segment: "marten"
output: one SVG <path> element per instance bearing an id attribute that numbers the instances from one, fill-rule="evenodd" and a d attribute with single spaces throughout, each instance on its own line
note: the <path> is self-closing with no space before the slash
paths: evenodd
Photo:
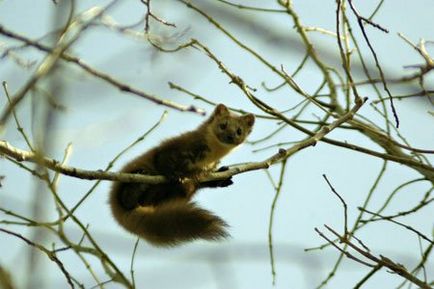
<path id="1" fill-rule="evenodd" d="M 215 170 L 220 160 L 233 149 L 244 142 L 252 129 L 255 119 L 253 114 L 238 115 L 230 112 L 224 104 L 218 104 L 211 116 L 196 129 L 166 140 L 159 145 L 149 150 L 126 165 L 120 172 L 150 175 L 164 175 L 168 181 L 160 184 L 132 183 L 114 182 L 110 194 L 110 204 L 114 217 L 122 227 L 156 246 L 168 247 L 177 245 L 197 239 L 214 240 L 221 240 L 229 235 L 226 229 L 227 225 L 225 221 L 207 210 L 200 208 L 191 200 L 198 189 L 208 187 L 212 188 L 228 186 L 232 184 L 231 178 L 222 180 L 199 182 L 199 178 Z M 223 166 L 220 171 L 228 168 Z"/>

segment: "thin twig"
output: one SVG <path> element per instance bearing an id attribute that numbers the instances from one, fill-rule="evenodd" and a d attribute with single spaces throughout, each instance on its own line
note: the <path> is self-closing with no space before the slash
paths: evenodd
<path id="1" fill-rule="evenodd" d="M 344 243 L 362 255 L 366 258 L 374 262 L 378 265 L 380 265 L 387 268 L 411 282 L 415 284 L 424 289 L 432 289 L 432 287 L 409 272 L 407 270 L 402 264 L 396 263 L 389 258 L 385 256 L 381 255 L 377 257 L 371 254 L 370 252 L 360 248 L 351 242 L 347 239 L 341 236 L 334 230 L 330 226 L 324 225 L 331 233 L 337 237 Z"/>
<path id="2" fill-rule="evenodd" d="M 367 213 L 375 216 L 380 218 L 381 220 L 388 221 L 403 227 L 417 234 L 418 236 L 427 241 L 430 243 L 434 244 L 434 241 L 432 240 L 422 233 L 410 226 L 402 223 L 393 219 L 386 217 L 374 212 L 370 211 L 365 208 L 361 208 L 359 207 L 358 209 Z"/>
<path id="3" fill-rule="evenodd" d="M 3 228 L 0 228 L 0 232 L 1 231 L 5 233 L 16 237 L 22 240 L 28 244 L 29 245 L 37 249 L 46 254 L 48 258 L 54 262 L 55 262 L 62 272 L 71 288 L 75 288 L 70 275 L 68 271 L 65 268 L 63 264 L 57 257 L 55 253 L 47 249 L 41 245 L 35 243 L 30 240 L 19 234 Z"/>
<path id="4" fill-rule="evenodd" d="M 202 115 L 206 115 L 204 110 L 191 105 L 189 106 L 185 106 L 166 99 L 162 99 L 141 90 L 126 83 L 122 82 L 113 76 L 98 70 L 85 63 L 84 61 L 70 54 L 63 53 L 59 56 L 63 60 L 75 64 L 93 76 L 103 80 L 123 92 L 127 92 L 146 99 L 154 103 L 172 108 L 181 111 L 186 111 L 196 113 Z M 0 34 L 23 42 L 44 52 L 51 53 L 53 49 L 44 45 L 8 30 L 1 25 L 0 26 Z"/>
<path id="5" fill-rule="evenodd" d="M 397 129 L 399 126 L 399 120 L 398 115 L 395 108 L 392 95 L 388 87 L 384 73 L 376 53 L 367 35 L 366 31 L 364 27 L 363 22 L 368 23 L 373 26 L 383 31 L 384 32 L 388 33 L 388 30 L 375 23 L 368 19 L 360 15 L 354 6 L 352 0 L 348 0 L 348 1 L 353 12 L 357 16 L 359 26 L 363 36 L 373 56 L 382 81 L 384 90 L 386 91 L 389 97 L 391 107 L 393 115 L 395 119 Z"/>
<path id="6" fill-rule="evenodd" d="M 342 204 L 344 209 L 344 237 L 346 238 L 349 236 L 347 236 L 349 231 L 348 230 L 348 226 L 347 205 L 344 199 L 338 193 L 330 182 L 325 174 L 322 175 L 326 181 L 328 185 L 334 194 L 338 197 Z"/>
<path id="7" fill-rule="evenodd" d="M 276 187 L 275 188 L 275 195 L 272 202 L 270 213 L 268 231 L 268 240 L 270 259 L 272 278 L 272 285 L 274 286 L 276 282 L 276 278 L 275 261 L 274 257 L 273 238 L 273 228 L 275 211 L 277 202 L 281 193 L 282 188 L 283 186 L 283 182 L 285 174 L 286 164 L 286 158 L 282 163 L 280 172 L 279 181 Z"/>
<path id="8" fill-rule="evenodd" d="M 132 283 L 133 288 L 136 288 L 135 282 L 134 269 L 134 264 L 135 258 L 137 251 L 138 246 L 140 239 L 141 238 L 137 238 L 137 240 L 135 242 L 133 249 L 133 251 L 130 264 L 130 271 Z"/>

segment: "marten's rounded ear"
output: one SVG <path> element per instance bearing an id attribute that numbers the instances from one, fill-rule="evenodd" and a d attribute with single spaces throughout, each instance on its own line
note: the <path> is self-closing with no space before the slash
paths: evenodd
<path id="1" fill-rule="evenodd" d="M 228 115 L 229 113 L 229 111 L 227 107 L 223 104 L 218 104 L 215 109 L 214 112 L 215 115 Z"/>
<path id="2" fill-rule="evenodd" d="M 253 114 L 246 114 L 248 115 L 244 115 L 243 118 L 245 122 L 246 122 L 249 127 L 252 127 L 254 125 L 255 119 L 255 118 Z"/>

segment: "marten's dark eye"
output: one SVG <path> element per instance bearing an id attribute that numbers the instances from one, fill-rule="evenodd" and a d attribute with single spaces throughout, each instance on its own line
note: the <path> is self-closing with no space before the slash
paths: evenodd
<path id="1" fill-rule="evenodd" d="M 225 130 L 227 127 L 227 123 L 222 123 L 219 125 L 220 129 Z"/>
<path id="2" fill-rule="evenodd" d="M 237 135 L 241 136 L 240 135 L 242 134 L 242 130 L 243 129 L 239 128 L 237 130 Z"/>

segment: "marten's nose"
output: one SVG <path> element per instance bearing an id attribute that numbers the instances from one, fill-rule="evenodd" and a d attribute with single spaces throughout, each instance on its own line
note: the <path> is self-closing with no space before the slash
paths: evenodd
<path id="1" fill-rule="evenodd" d="M 235 138 L 234 135 L 235 134 L 228 134 L 226 137 L 228 143 L 234 143 Z"/>

